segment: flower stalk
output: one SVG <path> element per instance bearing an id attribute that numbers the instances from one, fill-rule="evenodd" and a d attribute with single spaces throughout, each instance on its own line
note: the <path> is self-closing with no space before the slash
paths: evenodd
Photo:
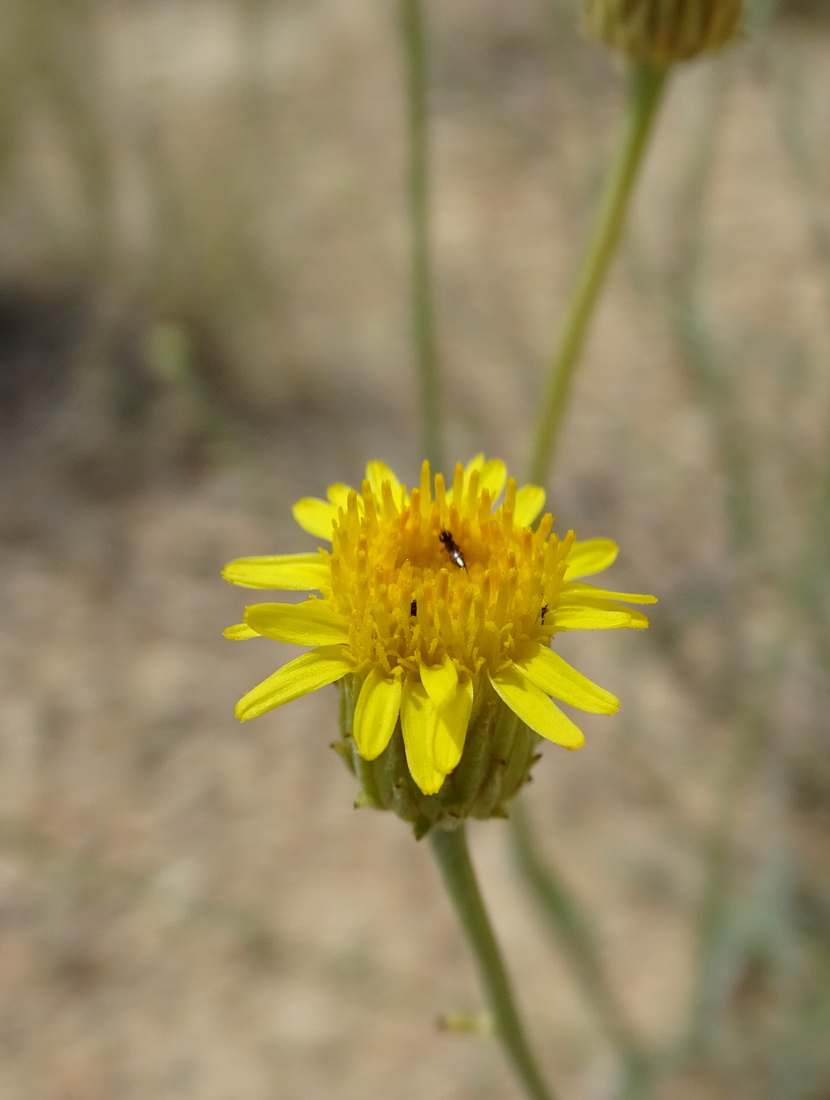
<path id="1" fill-rule="evenodd" d="M 667 82 L 668 69 L 636 63 L 631 66 L 629 76 L 628 119 L 600 201 L 593 229 L 581 262 L 552 354 L 547 384 L 527 472 L 529 480 L 544 484 L 556 450 L 576 368 L 600 292 L 621 236 L 631 196 Z"/>
<path id="2" fill-rule="evenodd" d="M 493 1019 L 494 1028 L 529 1100 L 556 1100 L 555 1095 L 543 1077 L 528 1041 L 494 932 L 483 902 L 469 854 L 464 826 L 454 830 L 436 829 L 429 836 L 431 847 L 459 919 L 474 955 Z"/>
<path id="3" fill-rule="evenodd" d="M 433 298 L 433 286 L 429 226 L 429 141 L 427 95 L 427 44 L 422 0 L 401 0 L 401 19 L 405 66 L 408 158 L 407 173 L 407 194 L 410 248 L 411 305 L 416 374 L 419 394 L 422 453 L 435 468 L 442 469 L 440 398 Z"/>

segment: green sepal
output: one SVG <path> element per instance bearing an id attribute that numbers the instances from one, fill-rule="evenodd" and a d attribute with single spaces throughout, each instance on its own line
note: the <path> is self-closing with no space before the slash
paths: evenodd
<path id="1" fill-rule="evenodd" d="M 375 760 L 367 761 L 360 757 L 353 736 L 354 713 L 360 688 L 359 679 L 351 674 L 339 682 L 341 697 L 341 740 L 334 747 L 361 784 L 355 805 L 391 811 L 412 826 L 416 839 L 422 839 L 432 828 L 456 829 L 469 817 L 483 819 L 507 817 L 507 804 L 528 780 L 531 768 L 539 757 L 537 750 L 540 738 L 521 721 L 486 683 L 477 692 L 460 763 L 446 778 L 440 791 L 433 795 L 424 795 L 413 780 L 408 768 L 401 729 L 399 721 L 387 747 Z"/>

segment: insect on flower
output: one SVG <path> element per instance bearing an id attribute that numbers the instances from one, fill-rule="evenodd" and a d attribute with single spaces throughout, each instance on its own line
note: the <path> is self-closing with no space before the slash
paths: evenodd
<path id="1" fill-rule="evenodd" d="M 467 572 L 467 566 L 462 551 L 455 541 L 452 534 L 449 530 L 443 529 L 439 535 L 439 540 L 447 551 L 451 561 L 459 568 L 463 568 Z"/>
<path id="2" fill-rule="evenodd" d="M 429 827 L 469 817 L 496 817 L 524 783 L 537 754 L 539 736 L 571 750 L 583 744 L 583 733 L 558 703 L 601 715 L 615 713 L 619 700 L 567 663 L 556 650 L 560 633 L 646 627 L 645 614 L 625 605 L 654 603 L 651 595 L 606 590 L 585 581 L 613 564 L 617 545 L 606 538 L 576 539 L 572 531 L 556 536 L 541 486 L 518 486 L 501 461 L 478 455 L 467 466 L 457 465 L 449 482 L 424 462 L 417 484 L 409 489 L 384 462 L 370 462 L 359 490 L 338 483 L 329 487 L 325 499 L 305 497 L 293 507 L 298 524 L 319 543 L 314 550 L 292 554 L 236 559 L 224 568 L 225 579 L 242 587 L 309 592 L 305 602 L 255 602 L 225 634 L 235 640 L 263 637 L 309 648 L 247 692 L 235 709 L 243 722 L 336 682 L 342 695 L 340 751 L 362 785 L 361 804 L 392 809 L 422 835 Z M 465 577 L 448 572 L 443 550 Z"/>

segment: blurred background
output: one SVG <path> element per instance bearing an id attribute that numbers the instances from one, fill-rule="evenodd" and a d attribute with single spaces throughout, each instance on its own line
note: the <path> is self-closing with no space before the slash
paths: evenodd
<path id="1" fill-rule="evenodd" d="M 384 458 L 411 484 L 419 463 L 408 310 L 401 46 L 396 6 L 361 0 L 4 0 L 0 20 L 0 1091 L 1 1100 L 307 1100 L 311 1099 L 488 1100 L 519 1095 L 492 1040 L 436 1031 L 441 1012 L 479 1010 L 478 982 L 426 848 L 393 816 L 353 810 L 354 783 L 334 753 L 337 693 L 325 690 L 241 728 L 232 715 L 235 699 L 286 659 L 287 646 L 224 641 L 247 598 L 218 577 L 231 557 L 312 549 L 290 518 L 290 504 L 337 481 L 358 484 L 367 459 Z M 673 80 L 619 256 L 586 353 L 549 499 L 560 531 L 616 538 L 622 549 L 609 586 L 660 595 L 646 635 L 566 638 L 561 650 L 624 701 L 616 719 L 583 719 L 588 745 L 575 755 L 547 746 L 526 799 L 542 851 L 590 914 L 606 979 L 597 1000 L 567 949 L 549 937 L 518 877 L 504 823 L 474 826 L 471 839 L 489 903 L 546 1068 L 566 1100 L 612 1100 L 626 1092 L 617 1026 L 651 1051 L 656 1072 L 649 1095 L 670 1100 L 827 1100 L 830 1095 L 830 370 L 830 17 L 825 0 L 767 1 L 752 8 L 752 34 L 733 51 L 683 68 Z M 462 0 L 430 6 L 435 255 L 451 461 L 484 450 L 522 468 L 549 347 L 624 107 L 622 71 L 599 46 L 581 39 L 571 0 Z"/>

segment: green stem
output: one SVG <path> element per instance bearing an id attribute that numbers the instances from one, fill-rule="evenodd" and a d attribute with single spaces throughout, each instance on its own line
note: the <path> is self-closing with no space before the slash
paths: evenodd
<path id="1" fill-rule="evenodd" d="M 442 468 L 440 406 L 429 234 L 429 188 L 427 78 L 427 49 L 422 0 L 400 0 L 406 73 L 408 156 L 407 179 L 413 334 L 419 392 L 421 433 L 423 454 L 438 469 Z"/>
<path id="2" fill-rule="evenodd" d="M 464 826 L 454 831 L 435 829 L 430 833 L 431 847 L 476 961 L 489 1004 L 497 1034 L 530 1100 L 555 1100 L 554 1094 L 544 1081 L 530 1048 L 515 1003 L 510 984 L 469 856 Z"/>
<path id="3" fill-rule="evenodd" d="M 528 469 L 528 481 L 544 483 L 557 445 L 575 371 L 595 306 L 624 225 L 629 202 L 667 81 L 668 70 L 653 68 L 644 64 L 633 64 L 630 70 L 628 119 L 602 195 L 592 233 L 581 262 L 551 359 L 548 385 L 544 398 Z"/>

